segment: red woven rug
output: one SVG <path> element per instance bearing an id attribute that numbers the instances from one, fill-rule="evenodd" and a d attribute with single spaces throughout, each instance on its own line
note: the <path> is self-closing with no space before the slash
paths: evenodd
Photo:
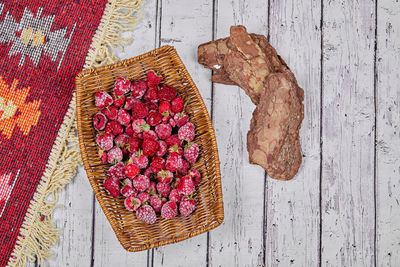
<path id="1" fill-rule="evenodd" d="M 41 259 L 48 257 L 49 249 L 56 240 L 57 236 L 53 226 L 51 213 L 55 203 L 47 199 L 49 194 L 54 194 L 60 185 L 67 183 L 73 174 L 73 170 L 78 160 L 77 153 L 71 154 L 66 143 L 74 121 L 74 77 L 85 65 L 89 65 L 96 60 L 96 50 L 101 46 L 105 31 L 100 24 L 112 23 L 103 19 L 107 14 L 108 6 L 119 4 L 138 6 L 127 1 L 113 1 L 109 3 L 105 0 L 58 1 L 38 0 L 9 1 L 0 2 L 0 177 L 0 266 L 11 265 L 22 265 L 35 254 Z M 65 168 L 54 175 L 58 168 Z"/>

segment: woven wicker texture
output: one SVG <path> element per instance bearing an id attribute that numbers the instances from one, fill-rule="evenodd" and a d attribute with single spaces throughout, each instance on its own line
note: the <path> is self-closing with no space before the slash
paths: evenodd
<path id="1" fill-rule="evenodd" d="M 214 131 L 206 108 L 199 92 L 174 48 L 170 46 L 164 46 L 139 56 L 112 65 L 86 70 L 77 75 L 76 79 L 77 99 L 77 111 L 78 131 L 83 163 L 95 195 L 121 244 L 127 251 L 140 251 L 178 242 L 213 229 L 222 223 L 224 217 L 219 160 Z M 119 76 L 133 80 L 142 80 L 146 78 L 146 72 L 152 69 L 163 76 L 163 82 L 176 88 L 180 95 L 185 100 L 190 100 L 185 109 L 190 116 L 190 121 L 196 125 L 196 136 L 194 141 L 199 144 L 200 150 L 199 160 L 193 166 L 199 170 L 202 176 L 201 183 L 197 187 L 194 195 L 199 205 L 192 215 L 187 217 L 179 216 L 169 220 L 164 219 L 159 216 L 155 224 L 149 225 L 137 219 L 134 213 L 126 210 L 123 203 L 124 197 L 113 198 L 105 191 L 102 185 L 103 181 L 107 176 L 106 172 L 110 165 L 101 163 L 98 154 L 98 150 L 95 140 L 96 133 L 92 123 L 92 117 L 98 111 L 94 102 L 94 93 L 100 89 L 111 92 L 115 81 Z"/>

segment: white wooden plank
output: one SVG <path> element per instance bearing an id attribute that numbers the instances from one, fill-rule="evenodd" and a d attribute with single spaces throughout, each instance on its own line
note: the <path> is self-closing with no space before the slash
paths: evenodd
<path id="1" fill-rule="evenodd" d="M 243 90 L 237 87 L 214 84 L 213 122 L 216 132 L 221 168 L 225 218 L 224 223 L 218 228 L 210 232 L 209 266 L 262 266 L 264 262 L 263 232 L 264 184 L 264 171 L 261 167 L 249 164 L 246 143 L 252 112 L 255 107 Z M 268 1 L 217 1 L 216 20 L 216 38 L 228 37 L 230 25 L 244 24 L 250 32 L 267 34 L 268 10 Z"/>
<path id="2" fill-rule="evenodd" d="M 265 266 L 317 266 L 319 259 L 319 223 L 320 217 L 319 206 L 320 160 L 320 77 L 321 72 L 320 63 L 320 34 L 321 4 L 318 0 L 306 1 L 284 0 L 286 1 L 271 1 L 270 10 L 270 23 L 269 27 L 270 41 L 293 71 L 300 86 L 305 90 L 304 111 L 304 118 L 301 129 L 301 142 L 303 157 L 303 162 L 298 174 L 290 181 L 280 181 L 269 178 L 267 180 L 266 207 L 266 249 Z"/>
<path id="3" fill-rule="evenodd" d="M 400 260 L 400 184 L 400 98 L 399 90 L 400 76 L 400 6 L 399 2 L 395 0 L 389 1 L 378 1 L 377 25 L 377 143 L 377 149 L 376 153 L 377 163 L 376 169 L 377 215 L 376 221 L 377 227 L 376 231 L 377 237 L 376 250 L 377 266 L 394 266 L 399 264 Z"/>
<path id="4" fill-rule="evenodd" d="M 136 252 L 129 252 L 125 251 L 118 241 L 109 223 L 101 209 L 97 201 L 96 200 L 95 209 L 95 215 L 94 244 L 94 266 L 147 266 L 149 253 L 148 251 Z M 156 43 L 155 37 L 157 32 L 156 23 L 156 1 L 147 1 L 141 8 L 144 13 L 143 19 L 138 23 L 134 32 L 126 34 L 129 37 L 133 38 L 133 43 L 117 54 L 121 59 L 133 57 L 146 52 L 154 48 Z"/>
<path id="5" fill-rule="evenodd" d="M 321 263 L 325 266 L 374 266 L 374 260 L 374 125 L 374 63 L 375 1 L 343 1 L 323 1 L 323 94 L 322 137 L 323 142 L 322 153 L 323 162 L 322 179 L 322 255 Z"/>
<path id="6" fill-rule="evenodd" d="M 161 32 L 160 45 L 171 45 L 175 47 L 199 90 L 209 111 L 211 107 L 211 82 L 209 76 L 209 72 L 197 63 L 197 46 L 201 43 L 211 40 L 212 36 L 212 1 L 206 0 L 191 2 L 184 0 L 168 0 L 162 2 L 161 11 Z M 188 266 L 189 263 L 194 266 L 206 266 L 207 252 L 207 234 L 204 234 L 178 243 L 155 249 L 153 265 L 158 266 Z"/>

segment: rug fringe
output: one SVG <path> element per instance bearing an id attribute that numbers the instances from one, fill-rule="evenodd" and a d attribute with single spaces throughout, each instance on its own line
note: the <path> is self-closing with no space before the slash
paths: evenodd
<path id="1" fill-rule="evenodd" d="M 80 153 L 75 112 L 76 104 L 75 94 L 71 102 L 51 152 L 45 171 L 32 200 L 29 207 L 20 231 L 15 248 L 8 262 L 8 266 L 25 266 L 27 261 L 36 262 L 43 265 L 44 260 L 50 257 L 51 253 L 51 247 L 58 242 L 59 231 L 55 227 L 52 215 L 58 199 L 58 194 L 72 179 L 75 176 L 77 167 L 82 164 Z M 113 0 L 108 3 L 105 9 L 104 15 L 94 37 L 85 62 L 84 68 L 109 64 L 119 60 L 115 55 L 115 48 L 124 46 L 133 41 L 129 38 L 124 38 L 120 37 L 120 33 L 133 31 L 135 25 L 142 16 L 138 9 L 144 1 L 140 0 L 133 1 L 127 0 Z"/>

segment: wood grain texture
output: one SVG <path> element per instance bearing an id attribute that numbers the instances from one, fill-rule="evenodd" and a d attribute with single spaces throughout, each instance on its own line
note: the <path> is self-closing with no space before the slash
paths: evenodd
<path id="1" fill-rule="evenodd" d="M 395 0 L 391 1 L 378 1 L 377 18 L 377 91 L 377 118 L 376 185 L 377 199 L 376 214 L 377 218 L 376 223 L 376 232 L 377 236 L 376 245 L 377 266 L 397 266 L 400 262 L 400 160 L 400 95 L 399 91 L 400 75 L 400 3 Z"/>
<path id="2" fill-rule="evenodd" d="M 209 266 L 262 266 L 264 262 L 263 230 L 264 182 L 264 171 L 261 167 L 249 164 L 246 143 L 252 112 L 255 107 L 243 90 L 235 86 L 228 86 L 214 83 L 213 123 L 216 133 L 221 164 L 225 217 L 224 223 L 218 228 L 210 232 L 209 261 Z M 267 33 L 268 11 L 268 1 L 217 1 L 215 19 L 215 38 L 221 38 L 229 35 L 229 29 L 231 25 L 244 24 L 250 32 Z"/>
<path id="3" fill-rule="evenodd" d="M 323 1 L 323 70 L 322 157 L 322 231 L 322 266 L 374 266 L 374 122 L 374 69 L 375 1 Z"/>
<path id="4" fill-rule="evenodd" d="M 295 75 L 299 84 L 305 91 L 304 109 L 304 119 L 300 131 L 303 162 L 298 174 L 290 181 L 280 181 L 269 178 L 267 180 L 266 205 L 266 249 L 265 266 L 317 266 L 319 259 L 319 226 L 320 214 L 319 210 L 320 160 L 320 99 L 321 93 L 320 82 L 321 66 L 320 62 L 321 46 L 321 34 L 320 30 L 321 8 L 320 1 L 271 1 L 270 8 L 270 23 L 269 28 L 270 42 L 284 59 Z"/>

